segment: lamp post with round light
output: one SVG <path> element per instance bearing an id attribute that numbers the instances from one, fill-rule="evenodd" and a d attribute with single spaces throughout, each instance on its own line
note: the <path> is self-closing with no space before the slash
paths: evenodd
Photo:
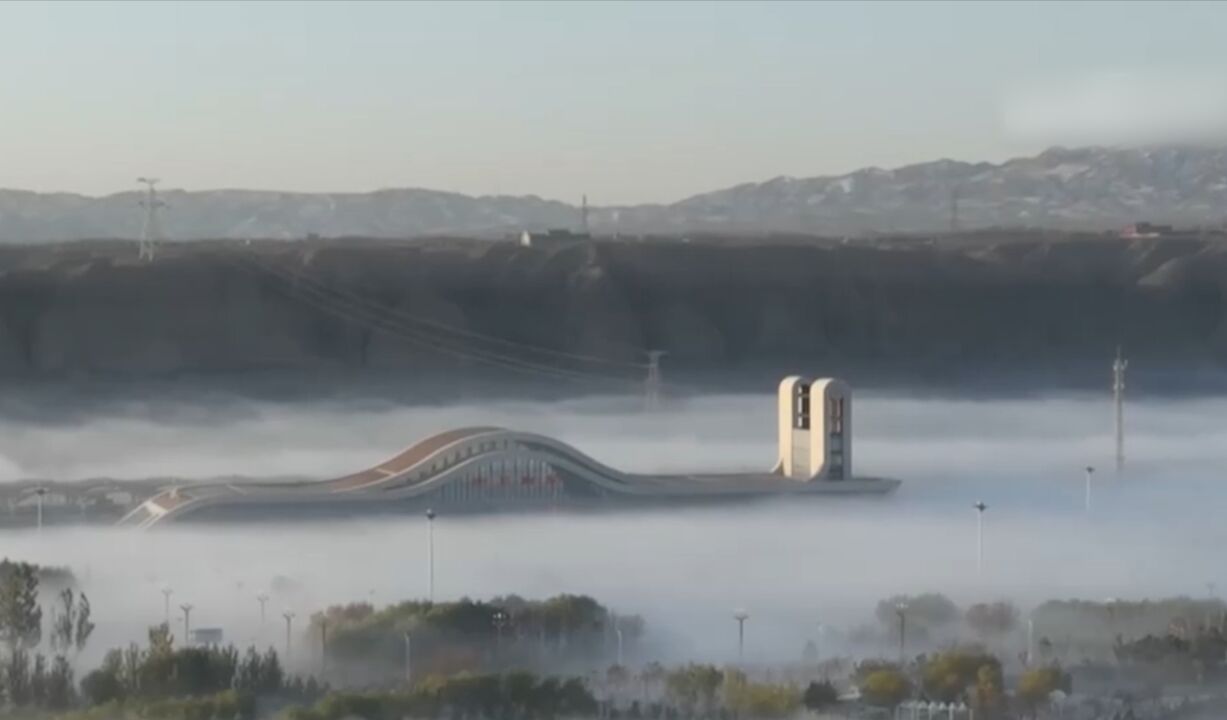
<path id="1" fill-rule="evenodd" d="M 733 616 L 738 625 L 738 659 L 739 663 L 743 661 L 744 657 L 744 640 L 745 636 L 744 631 L 745 623 L 749 616 L 748 612 L 743 609 L 736 610 Z"/>
<path id="2" fill-rule="evenodd" d="M 984 550 L 984 526 L 983 519 L 985 511 L 988 509 L 988 505 L 981 501 L 976 503 L 972 506 L 977 512 L 977 573 L 983 574 Z"/>
<path id="3" fill-rule="evenodd" d="M 428 522 L 428 599 L 433 604 L 435 597 L 435 578 L 434 555 L 434 541 L 433 524 L 436 517 L 436 512 L 432 509 L 427 509 L 425 515 Z"/>
<path id="4" fill-rule="evenodd" d="M 1089 465 L 1084 468 L 1085 476 L 1085 511 L 1088 515 L 1091 511 L 1092 503 L 1092 481 L 1095 468 Z"/>

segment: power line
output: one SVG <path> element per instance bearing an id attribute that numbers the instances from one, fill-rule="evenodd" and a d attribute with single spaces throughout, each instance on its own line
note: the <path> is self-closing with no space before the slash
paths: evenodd
<path id="1" fill-rule="evenodd" d="M 419 332 L 387 318 L 371 317 L 368 310 L 353 307 L 352 303 L 306 284 L 295 287 L 279 275 L 273 275 L 276 279 L 281 280 L 287 295 L 324 312 L 375 331 L 387 334 L 414 345 L 462 359 L 474 360 L 506 369 L 548 377 L 638 386 L 639 382 L 631 379 L 544 365 L 535 362 L 475 349 L 459 349 L 441 344 L 435 339 L 421 337 Z M 251 271 L 247 264 L 233 263 L 238 267 Z"/>
<path id="2" fill-rule="evenodd" d="M 304 273 L 278 268 L 248 256 L 249 261 L 269 273 L 291 281 L 311 285 L 323 292 L 335 295 L 372 312 L 390 316 L 399 322 L 410 325 L 419 325 L 439 332 L 452 334 L 465 339 L 497 345 L 510 349 L 530 352 L 558 359 L 644 371 L 650 369 L 647 363 L 631 362 L 604 357 L 570 352 L 519 342 L 457 327 L 406 313 L 361 296 L 353 292 L 331 286 Z"/>
<path id="3" fill-rule="evenodd" d="M 304 288 L 326 301 L 332 300 L 342 303 L 358 312 L 370 315 L 369 319 L 384 323 L 400 331 L 403 337 L 434 348 L 473 357 L 482 357 L 560 372 L 565 372 L 587 377 L 600 377 L 593 372 L 569 368 L 559 368 L 543 364 L 539 361 L 505 355 L 498 351 L 482 348 L 457 348 L 445 345 L 449 338 L 439 338 L 421 334 L 421 330 L 411 326 L 414 322 L 424 324 L 420 319 L 414 318 L 401 319 L 401 315 L 378 303 L 373 303 L 353 294 L 339 292 L 302 274 L 291 274 L 287 279 L 286 274 L 273 268 L 257 263 L 263 270 L 288 282 L 296 289 Z M 642 365 L 607 361 L 612 364 L 630 368 L 647 367 Z M 432 323 L 425 323 L 437 330 L 456 330 L 448 326 Z M 532 350 L 551 352 L 546 349 L 512 343 L 512 345 Z M 581 358 L 567 353 L 553 352 L 558 355 Z M 490 337 L 473 334 L 477 338 Z M 392 317 L 380 317 L 387 314 Z"/>

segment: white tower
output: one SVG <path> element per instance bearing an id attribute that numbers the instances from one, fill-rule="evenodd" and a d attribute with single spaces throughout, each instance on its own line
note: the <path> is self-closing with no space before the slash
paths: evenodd
<path id="1" fill-rule="evenodd" d="M 140 242 L 138 256 L 140 260 L 152 261 L 156 244 L 161 238 L 161 230 L 158 210 L 166 205 L 157 196 L 156 185 L 160 181 L 156 178 L 140 177 L 137 182 L 146 186 L 145 198 L 140 201 L 140 205 L 145 209 L 145 215 Z"/>
<path id="2" fill-rule="evenodd" d="M 851 430 L 852 415 L 851 388 L 842 381 L 830 378 L 814 380 L 792 375 L 780 383 L 778 394 L 778 438 L 780 459 L 776 471 L 786 477 L 806 481 L 819 479 L 837 481 L 851 478 L 852 453 Z"/>
<path id="3" fill-rule="evenodd" d="M 1117 354 L 1112 366 L 1113 374 L 1114 419 L 1115 439 L 1115 467 L 1118 475 L 1123 472 L 1125 462 L 1124 439 L 1124 406 L 1125 372 L 1129 362 L 1122 357 L 1121 348 L 1117 347 Z"/>
<path id="4" fill-rule="evenodd" d="M 581 232 L 586 235 L 590 234 L 588 201 L 585 193 L 582 197 L 581 214 Z"/>

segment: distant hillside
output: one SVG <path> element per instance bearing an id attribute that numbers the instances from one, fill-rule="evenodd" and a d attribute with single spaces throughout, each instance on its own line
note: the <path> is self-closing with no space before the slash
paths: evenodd
<path id="1" fill-rule="evenodd" d="M 143 379 L 208 374 L 307 374 L 322 393 L 336 376 L 391 377 L 450 389 L 460 375 L 546 383 L 553 387 L 640 388 L 647 349 L 665 350 L 667 376 L 676 379 L 743 377 L 767 388 L 782 373 L 804 371 L 846 375 L 859 385 L 900 380 L 921 388 L 930 383 L 1106 388 L 1106 364 L 1119 344 L 1129 352 L 1136 390 L 1162 387 L 1139 378 L 1155 372 L 1187 387 L 1227 373 L 1227 243 L 1219 239 L 1124 239 L 1048 231 L 848 242 L 790 238 L 679 242 L 601 242 L 551 249 L 460 239 L 409 241 L 198 242 L 167 245 L 152 263 L 139 263 L 130 241 L 0 247 L 0 378 L 18 386 L 25 380 L 125 376 Z"/>
<path id="2" fill-rule="evenodd" d="M 798 232 L 836 236 L 949 230 L 956 201 L 959 228 L 1030 227 L 1070 230 L 1101 230 L 1140 220 L 1189 225 L 1222 225 L 1227 219 L 1227 149 L 1173 146 L 1142 149 L 1060 148 L 998 164 L 942 160 L 889 170 L 869 168 L 838 177 L 778 178 L 698 195 L 672 204 L 592 208 L 589 221 L 597 233 Z M 165 193 L 164 225 L 169 239 L 236 238 L 301 238 L 310 235 L 397 238 L 438 235 L 495 236 L 524 229 L 577 226 L 579 211 L 574 205 L 532 197 L 489 196 L 477 197 L 420 189 L 399 189 L 357 194 L 312 194 L 233 190 Z M 141 224 L 137 192 L 100 197 L 0 190 L 0 242 L 37 242 L 87 238 L 137 237 Z"/>

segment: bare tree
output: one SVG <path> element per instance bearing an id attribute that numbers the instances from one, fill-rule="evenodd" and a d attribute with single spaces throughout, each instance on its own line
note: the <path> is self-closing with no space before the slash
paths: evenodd
<path id="1" fill-rule="evenodd" d="M 0 578 L 0 641 L 6 645 L 11 655 L 18 650 L 36 647 L 42 641 L 42 611 L 38 604 L 38 577 L 36 567 L 25 562 L 10 565 Z"/>

